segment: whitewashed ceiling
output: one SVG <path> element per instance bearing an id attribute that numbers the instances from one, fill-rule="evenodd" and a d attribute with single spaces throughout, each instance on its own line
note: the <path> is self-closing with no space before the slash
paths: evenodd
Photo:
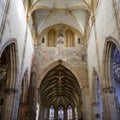
<path id="1" fill-rule="evenodd" d="M 86 25 L 87 27 L 88 22 L 89 14 L 88 14 L 90 10 L 90 0 L 33 0 L 32 7 L 32 14 L 34 14 L 33 21 L 34 24 L 35 22 L 37 34 L 39 34 L 44 30 L 47 28 L 57 24 L 65 24 L 70 26 L 76 29 L 77 30 L 84 36 L 85 32 L 87 28 Z"/>

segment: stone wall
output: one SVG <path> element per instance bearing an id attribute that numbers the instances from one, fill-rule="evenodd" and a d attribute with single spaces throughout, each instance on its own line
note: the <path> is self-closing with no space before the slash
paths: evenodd
<path id="1" fill-rule="evenodd" d="M 43 71 L 51 64 L 56 61 L 60 59 L 66 62 L 77 71 L 80 75 L 81 82 L 83 79 L 83 81 L 87 81 L 87 70 L 86 59 L 86 55 L 85 46 L 83 45 L 79 45 L 79 47 L 51 47 L 41 46 L 39 45 L 35 47 L 35 56 L 34 63 L 33 67 L 34 66 L 33 70 L 36 74 L 37 76 L 36 80 L 38 81 L 40 80 L 40 76 Z"/>
<path id="2" fill-rule="evenodd" d="M 108 2 L 104 0 L 101 0 L 99 3 L 97 11 L 95 14 L 96 14 L 95 21 L 93 24 L 88 41 L 88 48 L 87 52 L 88 56 L 88 64 L 89 78 L 89 82 L 91 87 L 92 81 L 92 74 L 93 68 L 95 68 L 97 72 L 99 77 L 100 77 L 101 73 L 103 70 L 104 65 L 103 64 L 103 59 L 105 46 L 106 38 L 110 37 L 114 38 L 120 45 L 120 41 L 119 38 L 120 38 L 118 29 L 118 25 L 117 25 L 115 13 L 113 5 L 113 1 L 111 0 Z M 102 81 L 103 80 L 100 80 L 100 84 Z"/>
<path id="3" fill-rule="evenodd" d="M 2 34 L 0 40 L 0 51 L 3 51 L 5 46 L 7 46 L 7 44 L 9 44 L 13 41 L 15 41 L 16 42 L 18 47 L 17 49 L 18 55 L 19 77 L 18 81 L 23 77 L 20 75 L 23 75 L 26 68 L 27 70 L 27 67 L 30 72 L 30 69 L 31 62 L 33 51 L 32 38 L 31 34 L 29 30 L 29 27 L 26 22 L 26 16 L 25 14 L 23 5 L 22 0 L 16 1 L 18 0 L 11 0 L 8 6 L 8 11 L 0 11 L 1 19 L 3 19 L 4 15 L 5 14 L 6 14 L 6 18 L 4 19 L 5 23 L 4 27 L 2 29 L 1 27 L 0 35 L 2 31 Z M 1 1 L 0 5 L 4 6 L 4 1 Z M 5 1 L 9 2 L 7 0 Z M 4 8 L 2 7 L 0 7 L 0 8 Z"/>
<path id="4" fill-rule="evenodd" d="M 116 105 L 117 107 L 116 97 L 115 92 L 110 93 L 111 89 L 110 91 L 109 88 L 106 88 L 107 92 L 105 92 L 103 88 L 103 84 L 105 83 L 106 78 L 104 77 L 106 73 L 107 73 L 109 77 L 109 73 L 110 69 L 106 69 L 104 72 L 104 68 L 107 63 L 105 65 L 105 57 L 107 53 L 105 53 L 105 52 L 107 45 L 108 44 L 106 44 L 108 40 L 115 42 L 113 43 L 118 43 L 119 46 L 120 44 L 120 40 L 119 27 L 118 20 L 119 22 L 119 17 L 116 13 L 115 7 L 114 0 L 109 0 L 109 2 L 105 0 L 99 0 L 98 8 L 97 9 L 93 17 L 93 24 L 91 28 L 90 35 L 88 41 L 88 47 L 87 51 L 88 57 L 88 74 L 90 89 L 91 97 L 93 100 L 93 87 L 92 89 L 93 84 L 93 80 L 94 80 L 93 76 L 93 72 L 94 70 L 97 72 L 100 84 L 100 93 L 102 96 L 102 103 L 104 118 L 105 120 L 109 119 L 110 120 L 117 119 L 115 120 L 119 119 L 118 114 L 116 111 L 118 111 Z M 96 106 L 92 105 L 93 108 L 98 106 Z M 93 116 L 93 119 L 95 119 L 95 116 Z M 106 79 L 110 79 L 110 76 L 109 78 Z M 98 114 L 100 114 L 99 112 Z M 110 49 L 109 50 L 110 52 Z M 109 71 L 106 71 L 107 70 Z M 108 112 L 109 111 L 111 112 Z"/>
<path id="5" fill-rule="evenodd" d="M 16 83 L 15 88 L 11 88 L 10 92 L 9 97 L 6 95 L 8 97 L 6 97 L 6 101 L 13 101 L 11 102 L 10 103 L 10 107 L 8 106 L 5 107 L 7 112 L 8 111 L 12 108 L 12 114 L 9 112 L 5 113 L 5 119 L 17 119 L 17 114 L 19 103 L 19 98 L 21 90 L 21 84 L 22 78 L 24 75 L 24 73 L 27 69 L 28 73 L 28 83 L 29 85 L 30 77 L 31 68 L 33 53 L 33 46 L 31 33 L 29 29 L 29 26 L 26 21 L 26 17 L 22 0 L 1 0 L 0 3 L 0 42 L 0 56 L 6 47 L 12 43 L 15 43 L 16 47 L 14 50 L 17 55 L 17 65 L 15 69 L 17 69 L 15 74 L 17 75 L 15 83 Z M 14 68 L 11 68 L 11 72 L 12 70 Z M 18 94 L 13 94 L 14 92 Z M 14 91 L 11 92 L 11 89 L 12 90 Z M 7 99 L 7 98 L 11 98 L 9 99 Z"/>

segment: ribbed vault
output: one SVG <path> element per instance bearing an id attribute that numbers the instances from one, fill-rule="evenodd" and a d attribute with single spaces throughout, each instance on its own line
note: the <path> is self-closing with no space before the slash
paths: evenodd
<path id="1" fill-rule="evenodd" d="M 42 81 L 40 87 L 40 97 L 43 104 L 46 105 L 51 106 L 49 105 L 60 106 L 64 106 L 69 105 L 76 106 L 79 102 L 80 104 L 81 99 L 80 98 L 81 93 L 80 92 L 80 87 L 77 80 L 71 71 L 67 69 L 67 68 L 60 64 L 61 65 L 58 65 L 48 72 Z"/>

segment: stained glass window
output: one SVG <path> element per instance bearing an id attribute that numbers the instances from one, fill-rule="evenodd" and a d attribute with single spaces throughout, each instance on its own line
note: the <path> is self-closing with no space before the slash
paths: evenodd
<path id="1" fill-rule="evenodd" d="M 58 112 L 58 120 L 64 120 L 64 112 L 63 107 L 59 107 Z"/>
<path id="2" fill-rule="evenodd" d="M 111 78 L 115 79 L 114 80 L 116 92 L 117 98 L 118 96 L 118 102 L 120 107 L 120 52 L 115 44 L 112 45 L 111 56 Z"/>
<path id="3" fill-rule="evenodd" d="M 102 99 L 100 89 L 99 79 L 97 75 L 96 76 L 96 87 L 97 85 L 96 89 L 97 95 L 97 99 L 100 104 L 100 114 L 101 120 L 102 120 L 103 116 L 103 112 L 102 103 Z"/>
<path id="4" fill-rule="evenodd" d="M 68 120 L 72 120 L 72 107 L 70 105 L 67 110 Z"/>
<path id="5" fill-rule="evenodd" d="M 49 120 L 54 120 L 54 107 L 52 106 L 50 107 L 49 116 Z"/>

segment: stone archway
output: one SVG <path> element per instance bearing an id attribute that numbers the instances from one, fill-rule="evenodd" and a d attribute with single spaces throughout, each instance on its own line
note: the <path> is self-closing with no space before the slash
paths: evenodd
<path id="1" fill-rule="evenodd" d="M 64 117 L 62 116 L 61 118 L 65 120 L 67 120 L 67 109 L 69 105 L 72 107 L 72 118 L 75 119 L 83 119 L 82 116 L 81 108 L 82 104 L 81 92 L 80 87 L 80 82 L 79 80 L 80 78 L 78 74 L 70 65 L 65 62 L 61 60 L 57 60 L 59 61 L 55 62 L 52 64 L 44 71 L 43 72 L 40 77 L 39 98 L 39 109 L 40 107 L 39 115 L 39 119 L 42 120 L 48 120 L 50 116 L 49 115 L 49 110 L 51 106 L 54 106 L 55 111 L 54 112 L 54 120 L 57 120 L 58 118 L 58 110 L 61 106 L 63 109 L 64 113 Z M 76 107 L 78 112 L 79 112 L 79 116 L 76 116 L 75 109 Z M 48 112 L 45 112 L 46 111 Z"/>
<path id="2" fill-rule="evenodd" d="M 113 51 L 113 46 L 117 47 L 117 49 L 120 49 L 119 45 L 116 41 L 116 40 L 111 37 L 110 37 L 106 39 L 104 51 L 103 58 L 103 64 L 102 68 L 103 66 L 102 77 L 103 77 L 102 80 L 102 86 L 103 92 L 102 90 L 103 94 L 102 93 L 103 101 L 103 105 L 104 115 L 104 119 L 115 120 L 113 119 L 118 120 L 120 119 L 118 107 L 118 102 L 116 98 L 116 91 L 114 81 L 115 83 L 114 78 L 115 80 L 114 76 L 113 61 L 114 57 L 113 56 L 115 55 L 112 55 Z"/>
<path id="3" fill-rule="evenodd" d="M 39 80 L 37 84 L 37 88 L 39 89 L 39 85 L 40 87 L 41 82 L 47 73 L 52 69 L 58 65 L 61 65 L 65 67 L 73 73 L 73 74 L 76 78 L 79 84 L 80 88 L 84 87 L 83 86 L 83 85 L 80 79 L 80 75 L 71 65 L 64 61 L 60 59 L 56 61 L 49 65 L 39 76 Z"/>
<path id="4" fill-rule="evenodd" d="M 0 74 L 1 78 L 0 76 L 0 93 L 1 109 L 1 119 L 6 119 L 8 120 L 13 119 L 17 119 L 17 110 L 15 113 L 14 108 L 15 110 L 14 101 L 16 93 L 18 93 L 18 90 L 16 88 L 17 77 L 18 71 L 18 67 L 16 66 L 18 66 L 17 62 L 18 64 L 16 44 L 14 41 L 11 42 L 5 45 L 3 49 L 1 51 L 0 56 L 1 54 L 0 59 L 0 72 L 1 70 Z"/>

